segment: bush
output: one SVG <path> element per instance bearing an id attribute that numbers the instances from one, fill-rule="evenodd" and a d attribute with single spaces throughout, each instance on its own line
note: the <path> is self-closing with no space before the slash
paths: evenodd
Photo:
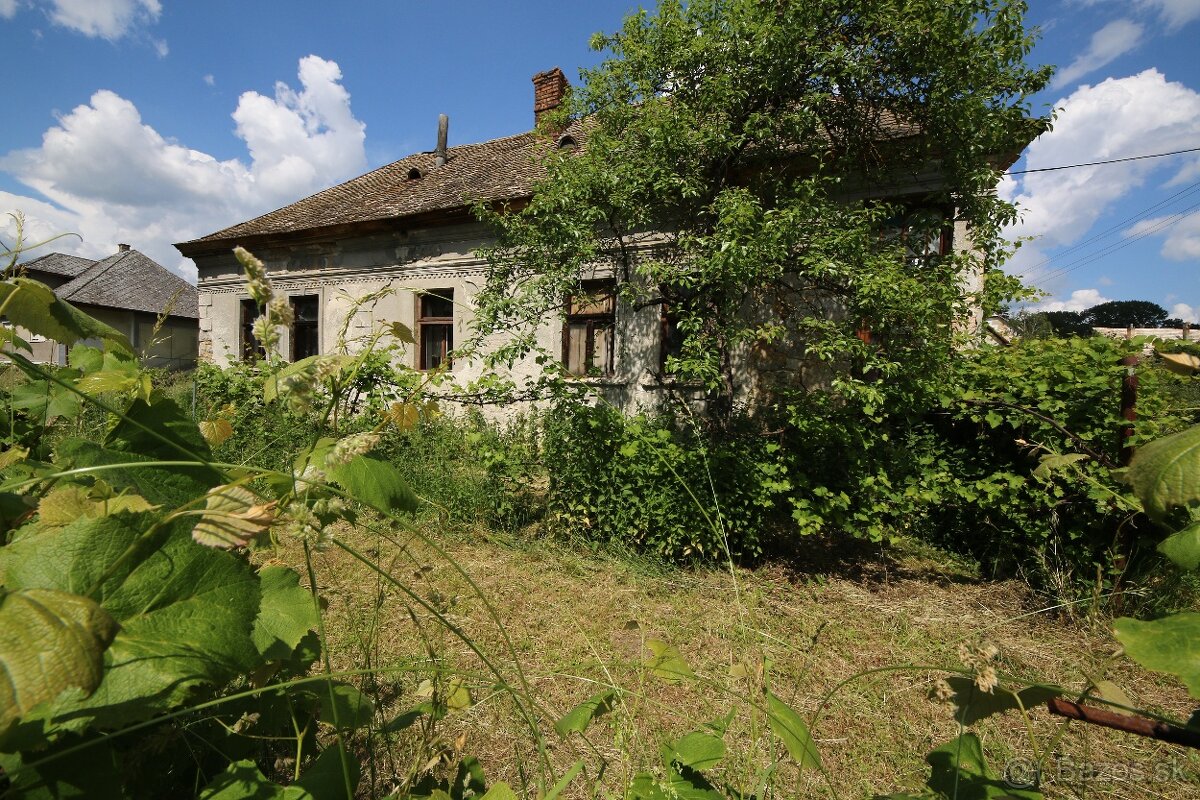
<path id="1" fill-rule="evenodd" d="M 780 497 L 791 488 L 778 444 L 758 435 L 745 418 L 720 435 L 706 436 L 697 428 L 668 415 L 627 417 L 611 407 L 562 403 L 547 416 L 544 433 L 544 464 L 549 476 L 548 510 L 552 526 L 600 542 L 609 542 L 648 551 L 671 560 L 723 558 L 727 552 L 738 560 L 761 556 L 769 546 L 780 516 Z"/>

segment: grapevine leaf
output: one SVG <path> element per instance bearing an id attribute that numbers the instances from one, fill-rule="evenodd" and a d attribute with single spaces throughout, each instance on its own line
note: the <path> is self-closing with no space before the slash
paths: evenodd
<path id="1" fill-rule="evenodd" d="M 23 757 L 22 753 L 0 754 L 0 772 L 7 773 L 11 782 L 4 796 L 26 800 L 65 800 L 69 798 L 86 798 L 90 800 L 125 800 L 129 797 L 123 790 L 121 772 L 116 751 L 106 743 L 92 739 L 86 747 L 73 752 L 67 751 L 76 741 L 65 742 Z M 52 760 L 37 766 L 27 766 L 25 762 L 37 763 L 49 756 L 54 756 Z"/>
<path id="2" fill-rule="evenodd" d="M 0 304 L 4 304 L 6 317 L 12 324 L 60 343 L 69 345 L 82 339 L 101 339 L 111 349 L 134 356 L 134 351 L 127 338 L 115 329 L 91 317 L 55 295 L 49 287 L 32 279 L 18 277 L 0 282 Z"/>
<path id="3" fill-rule="evenodd" d="M 355 759 L 347 756 L 342 748 L 335 745 L 324 750 L 293 785 L 285 787 L 268 780 L 251 759 L 231 762 L 224 772 L 216 776 L 199 795 L 200 800 L 245 800 L 250 797 L 256 800 L 347 800 L 347 778 L 352 793 L 359 781 L 359 767 Z"/>
<path id="4" fill-rule="evenodd" d="M 119 629 L 116 621 L 93 600 L 73 593 L 51 589 L 33 588 L 8 591 L 0 586 L 0 740 L 12 723 L 38 704 L 53 699 L 66 689 L 76 687 L 88 693 L 96 689 L 103 677 L 104 654 Z"/>
<path id="5" fill-rule="evenodd" d="M 203 515 L 193 530 L 192 537 L 198 543 L 205 546 L 229 549 L 246 546 L 252 540 L 266 532 L 274 520 L 274 503 L 262 503 L 253 493 L 243 487 L 234 485 L 222 485 L 207 492 L 206 504 Z"/>
<path id="6" fill-rule="evenodd" d="M 559 735 L 564 737 L 573 732 L 583 733 L 592 720 L 610 711 L 616 696 L 616 691 L 612 689 L 607 689 L 592 696 L 570 710 L 557 721 L 554 726 Z"/>
<path id="7" fill-rule="evenodd" d="M 1172 508 L 1186 506 L 1200 499 L 1200 426 L 1194 426 L 1186 430 L 1149 443 L 1139 449 L 1128 468 L 1128 478 L 1147 513 L 1153 518 L 1161 521 Z"/>
<path id="8" fill-rule="evenodd" d="M 417 500 L 398 469 L 392 464 L 365 456 L 357 456 L 348 463 L 329 470 L 330 478 L 340 484 L 355 499 L 382 512 L 403 511 L 413 512 L 418 508 Z"/>
<path id="9" fill-rule="evenodd" d="M 198 428 L 203 438 L 210 447 L 217 447 L 233 436 L 234 432 L 232 425 L 228 419 L 215 419 L 213 420 L 205 420 L 198 423 Z"/>
<path id="10" fill-rule="evenodd" d="M 251 668 L 259 658 L 250 634 L 259 609 L 260 592 L 257 578 L 247 565 L 230 554 L 194 544 L 186 519 L 164 524 L 157 514 L 120 512 L 98 519 L 82 518 L 65 527 L 25 537 L 0 549 L 0 583 L 16 588 L 43 588 L 96 596 L 100 604 L 122 627 L 105 654 L 105 675 L 92 696 L 74 705 L 74 718 L 88 716 L 106 728 L 141 719 L 182 702 L 199 686 L 219 685 Z"/>
<path id="11" fill-rule="evenodd" d="M 812 766 L 820 768 L 821 762 L 818 752 L 807 727 L 801 716 L 771 692 L 766 691 L 766 703 L 770 727 L 777 737 L 782 741 L 792 758 L 802 766 Z"/>
<path id="12" fill-rule="evenodd" d="M 299 575 L 293 570 L 283 567 L 264 567 L 259 573 L 262 595 L 261 606 L 252 631 L 252 639 L 260 654 L 267 660 L 283 660 L 289 658 L 306 634 L 317 626 L 319 622 L 311 593 L 299 585 Z"/>
<path id="13" fill-rule="evenodd" d="M 678 683 L 682 680 L 695 678 L 695 675 L 681 655 L 676 647 L 655 639 L 649 639 L 646 643 L 647 647 L 652 651 L 653 657 L 647 661 L 646 665 L 655 676 L 668 683 L 673 684 Z"/>
<path id="14" fill-rule="evenodd" d="M 1173 534 L 1159 543 L 1157 550 L 1182 569 L 1193 570 L 1200 568 L 1200 522 L 1196 522 Z"/>
<path id="15" fill-rule="evenodd" d="M 931 776 L 927 784 L 933 790 L 946 797 L 954 797 L 960 800 L 1013 800 L 1019 798 L 1027 800 L 1041 800 L 1041 793 L 1027 789 L 1014 788 L 991 771 L 985 761 L 980 740 L 974 733 L 965 733 L 957 738 L 931 751 L 926 759 L 932 768 Z"/>
<path id="16" fill-rule="evenodd" d="M 102 499 L 93 498 L 86 487 L 75 485 L 59 486 L 42 498 L 37 507 L 40 529 L 46 529 L 65 526 L 82 517 L 96 518 L 120 511 L 148 511 L 155 507 L 139 495 L 124 494 Z"/>
<path id="17" fill-rule="evenodd" d="M 1127 618 L 1118 618 L 1114 624 L 1115 636 L 1125 648 L 1126 655 L 1147 669 L 1176 675 L 1183 681 L 1192 697 L 1200 698 L 1200 649 L 1195 645 L 1200 639 L 1200 613 L 1186 612 L 1151 621 L 1143 621 Z"/>

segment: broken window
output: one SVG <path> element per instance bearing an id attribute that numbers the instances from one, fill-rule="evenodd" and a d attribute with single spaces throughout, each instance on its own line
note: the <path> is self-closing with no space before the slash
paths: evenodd
<path id="1" fill-rule="evenodd" d="M 920 266 L 928 263 L 931 258 L 949 254 L 952 246 L 952 231 L 947 215 L 943 210 L 935 208 L 915 208 L 900 216 L 894 218 L 887 223 L 882 232 L 882 240 L 888 243 L 899 241 L 903 244 L 905 251 L 905 259 L 909 266 Z"/>
<path id="2" fill-rule="evenodd" d="M 446 363 L 450 352 L 453 348 L 453 332 L 454 290 L 449 288 L 432 290 L 418 297 L 418 339 L 419 345 L 418 368 L 424 370 L 436 369 Z"/>
<path id="3" fill-rule="evenodd" d="M 568 373 L 575 375 L 611 375 L 613 371 L 615 316 L 615 283 L 611 280 L 583 281 L 580 293 L 569 296 L 566 303 L 566 316 L 563 329 L 563 361 Z"/>
<path id="4" fill-rule="evenodd" d="M 309 295 L 289 298 L 294 318 L 291 334 L 291 358 L 293 362 L 319 354 L 319 298 L 315 295 Z"/>

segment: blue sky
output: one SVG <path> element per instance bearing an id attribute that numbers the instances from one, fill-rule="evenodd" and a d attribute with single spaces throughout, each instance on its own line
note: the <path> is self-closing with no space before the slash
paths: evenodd
<path id="1" fill-rule="evenodd" d="M 195 270 L 170 244 L 209 233 L 434 144 L 437 114 L 449 114 L 451 143 L 486 140 L 532 127 L 532 74 L 557 64 L 571 77 L 598 58 L 586 45 L 592 32 L 615 29 L 636 4 L 622 0 L 523 0 L 519 2 L 388 0 L 253 2 L 158 0 L 0 0 L 0 73 L 9 76 L 0 144 L 0 211 L 23 210 L 32 238 L 73 230 L 84 238 L 57 241 L 51 248 L 103 257 L 125 241 L 187 277 Z M 1043 30 L 1032 60 L 1061 67 L 1054 86 L 1035 99 L 1035 110 L 1059 109 L 1055 129 L 1034 143 L 1014 169 L 1034 169 L 1200 147 L 1200 0 L 1034 0 L 1027 20 Z M 1024 219 L 1011 235 L 1033 238 L 1010 266 L 1048 294 L 1042 307 L 1080 309 L 1107 299 L 1149 299 L 1193 320 L 1200 307 L 1200 153 L 1114 165 L 1018 175 L 1004 181 L 999 190 L 1024 208 Z"/>

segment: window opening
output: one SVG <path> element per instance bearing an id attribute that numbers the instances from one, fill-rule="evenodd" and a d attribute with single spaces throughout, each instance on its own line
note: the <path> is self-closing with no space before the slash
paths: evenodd
<path id="1" fill-rule="evenodd" d="M 568 296 L 563 332 L 563 362 L 569 374 L 582 376 L 591 375 L 612 375 L 613 369 L 615 318 L 615 283 L 611 280 L 583 281 L 580 293 Z"/>
<path id="2" fill-rule="evenodd" d="M 319 354 L 319 297 L 315 295 L 291 297 L 290 302 L 294 318 L 291 334 L 291 354 L 293 362 Z"/>
<path id="3" fill-rule="evenodd" d="M 253 331 L 254 320 L 259 316 L 259 306 L 253 298 L 241 299 L 240 308 L 241 333 L 240 348 L 240 356 L 242 361 L 253 361 L 265 358 L 265 352 L 255 337 Z"/>
<path id="4" fill-rule="evenodd" d="M 449 353 L 453 348 L 453 328 L 454 294 L 453 289 L 433 289 L 418 297 L 418 317 L 419 341 L 418 368 L 424 370 L 436 369 L 447 363 Z"/>

